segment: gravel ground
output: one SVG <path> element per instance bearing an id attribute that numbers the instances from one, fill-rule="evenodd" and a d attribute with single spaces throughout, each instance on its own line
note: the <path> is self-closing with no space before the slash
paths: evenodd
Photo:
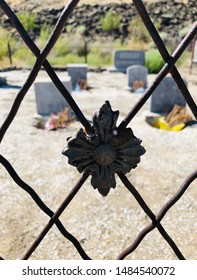
<path id="1" fill-rule="evenodd" d="M 79 122 L 72 123 L 67 129 L 49 132 L 33 126 L 36 114 L 34 87 L 32 86 L 24 99 L 16 117 L 7 132 L 1 144 L 1 153 L 13 166 L 20 177 L 36 191 L 44 202 L 54 211 L 56 210 L 70 191 L 81 175 L 71 166 L 67 164 L 67 158 L 61 154 L 62 150 L 66 145 L 66 138 L 74 135 L 81 126 Z M 131 244 L 140 231 L 151 222 L 132 196 L 123 185 L 117 177 L 117 184 L 116 189 L 111 190 L 108 196 L 103 198 L 90 184 L 88 179 L 76 196 L 63 213 L 60 218 L 66 229 L 77 237 L 89 256 L 94 259 L 116 259 L 120 252 Z M 146 152 L 137 168 L 126 175 L 143 197 L 153 212 L 157 214 L 162 207 L 177 191 L 186 178 L 196 169 L 197 127 L 188 127 L 179 132 L 162 131 L 152 127 L 145 122 L 145 117 L 148 113 L 149 104 L 147 102 L 130 124 L 136 136 L 142 139 L 142 145 L 146 148 Z M 48 221 L 48 217 L 38 208 L 32 200 L 11 178 L 1 164 L 0 169 L 0 211 L 1 215 L 0 238 L 0 256 L 6 259 L 20 259 L 29 247 Z M 120 73 L 110 73 L 106 71 L 102 73 L 88 72 L 88 82 L 92 89 L 87 92 L 73 93 L 73 96 L 88 119 L 91 119 L 93 112 L 99 109 L 105 100 L 109 100 L 113 110 L 120 110 L 119 122 L 138 100 L 141 95 L 131 93 L 126 89 L 127 79 L 125 75 Z M 197 181 L 194 181 L 184 195 L 166 215 L 162 221 L 163 226 L 178 246 L 186 259 L 197 259 Z M 81 259 L 74 246 L 60 234 L 56 227 L 53 227 L 30 258 L 32 259 Z M 145 237 L 139 247 L 126 259 L 177 259 L 172 250 L 156 229 Z M 0 88 L 0 124 L 4 120 L 19 89 L 8 86 L 8 88 Z M 21 86 L 29 72 L 26 70 L 1 73 L 1 77 L 6 77 L 9 84 Z M 196 79 L 197 69 L 193 69 L 192 75 L 188 75 L 188 69 L 180 70 L 188 83 L 189 90 L 197 103 L 197 84 Z M 149 75 L 149 82 L 153 79 L 155 75 Z M 38 74 L 44 76 L 44 72 Z"/>

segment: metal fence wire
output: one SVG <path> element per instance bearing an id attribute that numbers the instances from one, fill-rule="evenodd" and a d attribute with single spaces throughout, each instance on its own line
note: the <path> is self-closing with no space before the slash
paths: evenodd
<path id="1" fill-rule="evenodd" d="M 8 115 L 4 121 L 0 129 L 0 140 L 1 142 L 13 121 L 25 96 L 35 80 L 38 73 L 42 65 L 55 85 L 67 101 L 70 106 L 83 126 L 86 135 L 91 138 L 93 128 L 80 109 L 72 97 L 61 82 L 50 64 L 47 60 L 48 55 L 52 49 L 61 33 L 69 17 L 80 0 L 72 0 L 63 10 L 57 22 L 49 39 L 42 50 L 37 47 L 28 34 L 16 15 L 6 1 L 0 0 L 0 8 L 7 16 L 12 24 L 16 29 L 26 44 L 33 53 L 37 59 L 27 79 L 18 93 L 13 102 L 12 106 Z M 161 55 L 165 62 L 165 64 L 155 79 L 132 109 L 128 113 L 117 128 L 116 134 L 122 131 L 127 131 L 126 128 L 133 118 L 143 106 L 166 75 L 170 73 L 174 79 L 178 87 L 181 91 L 188 105 L 197 120 L 197 107 L 189 91 L 175 65 L 175 64 L 185 50 L 197 34 L 197 23 L 194 23 L 192 28 L 181 42 L 172 55 L 169 54 L 160 36 L 151 20 L 143 3 L 141 0 L 132 0 L 143 22 L 151 36 Z M 61 234 L 73 244 L 81 257 L 86 260 L 91 259 L 85 251 L 77 238 L 68 232 L 59 219 L 61 215 L 83 185 L 91 173 L 87 171 L 84 172 L 79 180 L 65 199 L 58 209 L 54 212 L 46 205 L 35 191 L 25 182 L 21 179 L 7 159 L 2 155 L 0 155 L 0 162 L 4 167 L 17 185 L 30 195 L 32 199 L 44 213 L 51 217 L 40 233 L 36 238 L 30 248 L 27 250 L 22 259 L 28 259 L 39 245 L 53 226 L 56 225 Z M 137 190 L 130 182 L 122 171 L 118 169 L 117 173 L 120 179 L 130 193 L 131 192 L 143 210 L 150 219 L 150 223 L 141 231 L 129 247 L 120 253 L 117 259 L 123 259 L 134 251 L 142 241 L 144 237 L 156 228 L 169 245 L 176 255 L 178 259 L 185 259 L 182 253 L 160 222 L 169 210 L 182 196 L 189 187 L 192 182 L 197 178 L 197 169 L 186 178 L 182 185 L 176 193 L 163 207 L 157 215 L 153 213 Z M 95 124 L 99 125 L 95 119 Z M 101 121 L 101 125 L 106 123 Z M 98 160 L 103 161 L 103 159 Z"/>

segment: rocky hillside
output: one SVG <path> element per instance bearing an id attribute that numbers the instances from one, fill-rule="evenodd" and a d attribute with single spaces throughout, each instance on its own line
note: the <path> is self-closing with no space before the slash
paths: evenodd
<path id="1" fill-rule="evenodd" d="M 95 35 L 105 35 L 101 27 L 100 20 L 108 11 L 112 11 L 120 15 L 121 19 L 121 23 L 119 29 L 111 35 L 115 38 L 125 38 L 128 34 L 128 27 L 133 18 L 136 17 L 137 13 L 135 8 L 131 1 L 121 1 L 113 0 L 115 1 L 100 0 L 98 4 L 94 4 L 99 1 L 89 0 L 81 1 L 70 17 L 67 24 L 75 28 L 76 27 L 82 25 L 86 26 L 86 35 L 91 37 Z M 175 1 L 163 0 L 159 1 L 149 0 L 144 1 L 148 11 L 152 19 L 161 24 L 161 31 L 170 32 L 173 36 L 180 30 L 197 20 L 197 13 L 196 0 Z M 38 28 L 36 31 L 38 35 L 41 27 L 44 23 L 54 26 L 61 12 L 63 7 L 68 1 L 55 1 L 47 0 L 43 1 L 37 0 L 32 1 L 16 0 L 7 1 L 16 12 L 24 10 L 31 11 L 37 15 L 36 22 Z M 1 25 L 9 28 L 9 20 L 2 14 L 0 14 Z"/>
<path id="2" fill-rule="evenodd" d="M 6 2 L 15 8 L 19 8 L 23 9 L 32 10 L 32 9 L 38 11 L 45 9 L 46 7 L 51 8 L 56 8 L 61 7 L 69 3 L 69 0 L 55 0 L 57 1 L 51 0 L 7 0 Z M 120 4 L 125 3 L 129 3 L 129 4 L 133 1 L 129 0 L 83 0 L 79 1 L 78 6 L 85 5 L 95 5 L 99 3 L 99 5 L 104 5 L 113 3 Z M 145 0 L 144 2 L 148 4 L 157 3 L 163 1 L 161 0 Z M 187 5 L 190 0 L 174 0 L 173 3 L 176 2 L 183 3 Z"/>
<path id="3" fill-rule="evenodd" d="M 68 0 L 55 0 L 57 1 L 51 0 L 8 0 L 6 2 L 11 5 L 16 7 L 16 6 L 20 5 L 22 7 L 33 8 L 31 7 L 36 6 L 37 8 L 42 10 L 45 7 L 60 7 L 67 4 L 70 1 Z M 108 4 L 111 3 L 131 3 L 131 1 L 129 0 L 99 0 L 99 4 L 102 5 Z M 81 0 L 80 2 L 79 0 L 78 6 L 81 5 L 86 5 L 88 4 L 93 5 L 98 4 L 98 0 Z M 147 3 L 151 3 L 158 2 L 161 0 L 146 0 Z M 177 1 L 186 3 L 189 1 L 187 0 L 179 0 Z M 176 1 L 178 0 L 174 0 Z"/>

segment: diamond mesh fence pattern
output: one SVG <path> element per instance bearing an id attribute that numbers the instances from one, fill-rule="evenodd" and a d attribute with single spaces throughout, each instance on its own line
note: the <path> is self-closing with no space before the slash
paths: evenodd
<path id="1" fill-rule="evenodd" d="M 22 102 L 37 76 L 42 66 L 43 66 L 52 81 L 67 101 L 70 106 L 83 126 L 87 135 L 91 135 L 92 131 L 92 126 L 83 113 L 73 98 L 69 93 L 60 80 L 50 64 L 47 60 L 48 55 L 55 44 L 64 28 L 66 21 L 80 0 L 72 0 L 63 10 L 55 26 L 49 39 L 41 51 L 37 46 L 36 46 L 11 8 L 5 1 L 1 0 L 0 5 L 1 10 L 6 14 L 28 47 L 36 57 L 36 60 L 27 79 L 18 93 L 14 100 L 11 108 L 0 129 L 0 141 L 2 141 L 8 129 L 11 125 L 19 109 Z M 141 0 L 132 0 L 142 20 L 149 32 L 163 59 L 166 63 L 155 79 L 132 109 L 128 113 L 117 128 L 118 132 L 126 128 L 133 118 L 143 106 L 166 75 L 170 73 L 181 91 L 188 105 L 197 120 L 197 107 L 175 64 L 185 50 L 195 37 L 197 33 L 197 23 L 194 23 L 192 28 L 172 54 L 169 54 L 160 36 L 151 20 L 143 3 Z M 62 235 L 71 242 L 83 259 L 91 259 L 78 239 L 69 232 L 66 229 L 60 220 L 61 215 L 66 209 L 69 204 L 75 197 L 78 192 L 91 174 L 85 171 L 79 180 L 57 210 L 54 212 L 46 205 L 33 188 L 23 181 L 17 173 L 10 162 L 1 154 L 0 161 L 15 183 L 26 192 L 27 192 L 35 203 L 45 214 L 49 216 L 49 220 L 40 232 L 22 258 L 23 259 L 29 259 L 33 253 L 53 226 L 55 225 Z M 186 259 L 170 235 L 161 223 L 162 219 L 169 210 L 182 196 L 192 183 L 197 177 L 197 169 L 193 173 L 188 176 L 172 198 L 165 204 L 157 214 L 154 214 L 136 188 L 130 182 L 123 172 L 119 171 L 117 173 L 122 183 L 126 188 L 134 197 L 150 220 L 149 224 L 143 229 L 127 248 L 120 253 L 117 259 L 124 259 L 135 250 L 142 241 L 146 235 L 151 234 L 151 231 L 156 228 L 169 245 L 174 252 L 178 259 Z"/>

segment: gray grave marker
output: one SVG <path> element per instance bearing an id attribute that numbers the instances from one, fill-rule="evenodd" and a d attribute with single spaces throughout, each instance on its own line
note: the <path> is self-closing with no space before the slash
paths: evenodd
<path id="1" fill-rule="evenodd" d="M 36 99 L 37 113 L 43 116 L 48 116 L 52 113 L 57 113 L 63 110 L 64 110 L 65 107 L 69 107 L 68 103 L 52 82 L 48 79 L 39 79 L 41 80 L 37 80 L 34 84 L 35 94 Z M 62 81 L 67 90 L 71 93 L 72 89 L 71 81 L 70 76 L 66 81 Z"/>
<path id="2" fill-rule="evenodd" d="M 72 86 L 72 88 L 74 91 L 79 80 L 87 80 L 87 68 L 88 70 L 87 64 L 68 64 L 67 66 L 67 70 L 69 75 L 71 78 Z"/>
<path id="3" fill-rule="evenodd" d="M 0 86 L 7 84 L 6 78 L 0 77 Z"/>
<path id="4" fill-rule="evenodd" d="M 148 70 L 145 66 L 137 65 L 132 65 L 134 66 L 130 66 L 127 68 L 128 86 L 134 92 L 144 92 L 147 86 L 147 80 Z"/>
<path id="5" fill-rule="evenodd" d="M 113 62 L 114 60 L 114 66 L 117 71 L 121 72 L 126 73 L 126 69 L 130 66 L 135 65 L 145 65 L 145 53 L 144 51 L 140 51 L 134 50 L 135 51 L 127 50 L 116 50 L 114 53 L 114 57 Z"/>
<path id="6" fill-rule="evenodd" d="M 180 91 L 177 86 L 177 85 L 172 77 L 165 77 L 153 93 L 150 99 L 150 111 L 156 113 L 169 113 L 173 108 L 175 104 L 182 106 L 186 106 L 186 102 Z"/>

